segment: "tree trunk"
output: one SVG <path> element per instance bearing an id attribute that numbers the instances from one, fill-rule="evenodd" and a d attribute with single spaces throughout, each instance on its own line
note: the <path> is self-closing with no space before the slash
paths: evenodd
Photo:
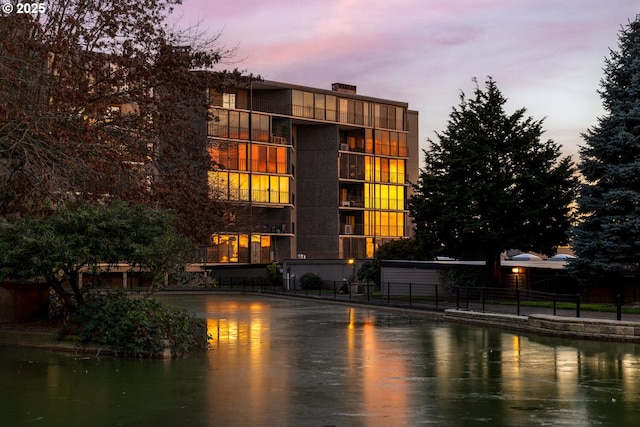
<path id="1" fill-rule="evenodd" d="M 67 274 L 69 278 L 68 281 L 73 291 L 77 306 L 84 304 L 84 297 L 80 288 L 78 277 L 79 272 L 75 272 L 70 272 Z"/>
<path id="2" fill-rule="evenodd" d="M 48 281 L 49 285 L 56 293 L 61 299 L 65 307 L 69 313 L 73 312 L 78 308 L 74 301 L 71 297 L 69 293 L 64 290 L 62 283 L 54 279 Z"/>

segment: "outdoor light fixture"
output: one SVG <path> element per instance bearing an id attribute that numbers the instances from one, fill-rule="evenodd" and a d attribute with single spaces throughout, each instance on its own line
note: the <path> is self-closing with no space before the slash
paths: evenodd
<path id="1" fill-rule="evenodd" d="M 516 267 L 513 267 L 512 269 L 512 273 L 518 274 L 519 272 L 520 274 L 520 268 Z"/>

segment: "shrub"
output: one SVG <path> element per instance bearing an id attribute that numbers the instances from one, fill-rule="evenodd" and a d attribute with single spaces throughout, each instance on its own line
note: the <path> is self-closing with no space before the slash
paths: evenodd
<path id="1" fill-rule="evenodd" d="M 300 281 L 302 289 L 307 289 L 309 290 L 314 289 L 316 290 L 321 288 L 322 284 L 322 279 L 317 275 L 313 273 L 309 272 L 304 274 L 304 275 L 300 277 Z"/>
<path id="2" fill-rule="evenodd" d="M 276 286 L 282 283 L 283 276 L 281 272 L 282 266 L 273 262 L 265 268 L 265 275 L 267 280 L 272 286 Z"/>
<path id="3" fill-rule="evenodd" d="M 92 295 L 74 314 L 72 319 L 77 325 L 80 342 L 104 345 L 115 351 L 117 355 L 135 357 L 157 357 L 164 349 L 163 340 L 169 340 L 172 356 L 182 356 L 194 350 L 207 348 L 208 338 L 205 321 L 187 313 L 186 311 L 167 306 L 149 298 L 130 297 L 122 293 L 111 293 L 104 295 Z"/>

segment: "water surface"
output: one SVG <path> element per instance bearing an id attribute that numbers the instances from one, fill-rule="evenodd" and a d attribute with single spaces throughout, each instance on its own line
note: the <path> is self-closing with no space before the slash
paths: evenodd
<path id="1" fill-rule="evenodd" d="M 217 295 L 157 296 L 161 300 L 179 306 L 207 319 L 212 349 L 202 354 L 179 360 L 122 360 L 0 347 L 1 375 L 0 426 L 306 426 L 542 426 L 546 425 L 615 426 L 640 424 L 640 353 L 637 345 L 632 344 L 553 339 L 435 321 L 420 317 L 372 309 L 262 296 Z"/>

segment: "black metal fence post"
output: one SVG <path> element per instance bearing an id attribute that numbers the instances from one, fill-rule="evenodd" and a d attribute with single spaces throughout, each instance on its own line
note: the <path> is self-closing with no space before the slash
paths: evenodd
<path id="1" fill-rule="evenodd" d="M 517 315 L 520 316 L 520 290 L 518 289 L 516 289 L 516 297 L 517 311 Z"/>
<path id="2" fill-rule="evenodd" d="M 456 288 L 456 310 L 458 310 L 460 306 L 460 288 L 458 285 Z"/>
<path id="3" fill-rule="evenodd" d="M 556 311 L 557 304 L 557 294 L 554 293 L 553 296 L 553 314 L 555 317 L 557 310 Z"/>
<path id="4" fill-rule="evenodd" d="M 617 320 L 620 321 L 622 320 L 622 298 L 620 294 L 617 294 L 616 297 L 616 308 Z"/>
<path id="5" fill-rule="evenodd" d="M 484 314 L 485 310 L 485 305 L 486 293 L 486 289 L 483 285 L 481 295 L 482 307 L 482 311 Z"/>
<path id="6" fill-rule="evenodd" d="M 438 286 L 439 285 L 435 284 L 435 307 L 438 308 Z"/>
<path id="7" fill-rule="evenodd" d="M 580 316 L 580 294 L 576 294 L 576 317 L 579 318 Z"/>

